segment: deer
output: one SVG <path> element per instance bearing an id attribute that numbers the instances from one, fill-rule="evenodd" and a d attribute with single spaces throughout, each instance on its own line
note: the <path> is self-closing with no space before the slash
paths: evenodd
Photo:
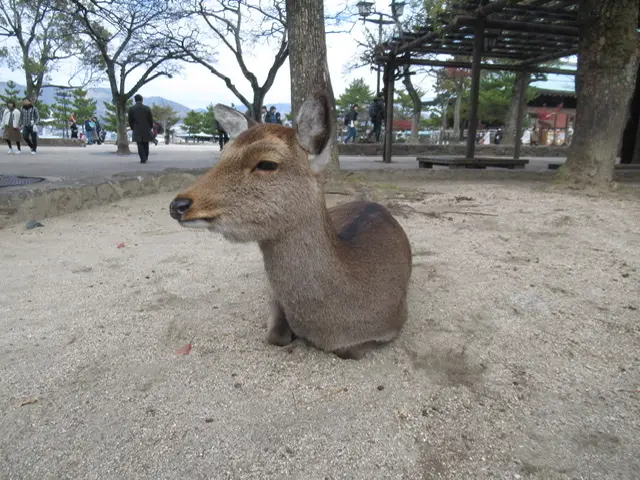
<path id="1" fill-rule="evenodd" d="M 403 228 L 386 207 L 378 203 L 358 199 L 327 208 L 324 190 L 324 169 L 329 160 L 334 126 L 333 110 L 326 92 L 317 92 L 309 97 L 300 108 L 293 128 L 280 125 L 258 123 L 235 109 L 219 104 L 214 107 L 215 117 L 231 138 L 221 154 L 220 161 L 170 202 L 170 214 L 182 227 L 204 229 L 220 234 L 230 242 L 257 242 L 262 254 L 271 296 L 271 313 L 267 321 L 266 343 L 286 348 L 298 337 L 319 349 L 345 359 L 360 360 L 374 346 L 391 342 L 400 332 L 408 317 L 407 295 L 412 263 L 411 245 Z"/>

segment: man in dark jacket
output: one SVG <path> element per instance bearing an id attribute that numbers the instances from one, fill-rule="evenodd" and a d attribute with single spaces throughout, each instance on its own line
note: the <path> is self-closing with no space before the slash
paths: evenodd
<path id="1" fill-rule="evenodd" d="M 143 97 L 139 94 L 134 95 L 135 104 L 128 110 L 128 122 L 132 132 L 132 140 L 137 143 L 139 157 L 142 164 L 146 163 L 149 155 L 149 142 L 153 141 L 152 129 L 154 123 L 151 110 L 149 107 L 143 104 Z"/>
<path id="2" fill-rule="evenodd" d="M 380 142 L 381 129 L 382 123 L 385 117 L 385 105 L 382 96 L 381 92 L 374 100 L 371 106 L 370 111 L 370 120 L 373 126 L 371 131 L 368 136 L 369 140 L 373 134 L 374 136 L 375 134 L 376 142 Z"/>

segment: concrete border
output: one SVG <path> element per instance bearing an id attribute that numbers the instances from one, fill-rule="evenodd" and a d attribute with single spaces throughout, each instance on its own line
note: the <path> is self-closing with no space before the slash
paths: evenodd
<path id="1" fill-rule="evenodd" d="M 33 220 L 40 220 L 114 202 L 124 198 L 142 196 L 160 192 L 177 191 L 193 182 L 199 176 L 209 169 L 182 170 L 178 169 L 168 169 L 161 172 L 122 174 L 115 175 L 108 180 L 98 180 L 91 182 L 80 182 L 72 184 L 37 184 L 21 187 L 7 187 L 0 189 L 0 228 Z"/>

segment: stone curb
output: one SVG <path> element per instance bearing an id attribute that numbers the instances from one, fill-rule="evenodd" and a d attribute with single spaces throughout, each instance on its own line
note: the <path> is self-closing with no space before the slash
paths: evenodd
<path id="1" fill-rule="evenodd" d="M 70 184 L 61 186 L 53 184 L 35 184 L 31 187 L 10 188 L 0 192 L 0 228 L 33 220 L 39 220 L 111 203 L 124 198 L 135 197 L 162 192 L 178 191 L 191 183 L 209 169 L 196 169 L 190 170 L 168 169 L 162 172 L 115 175 L 108 180 L 91 183 Z"/>

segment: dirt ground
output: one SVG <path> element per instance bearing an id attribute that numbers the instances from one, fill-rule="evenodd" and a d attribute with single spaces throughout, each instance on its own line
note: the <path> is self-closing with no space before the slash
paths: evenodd
<path id="1" fill-rule="evenodd" d="M 369 353 L 362 361 L 345 361 L 303 345 L 283 349 L 264 344 L 264 324 L 268 311 L 264 274 L 258 247 L 228 243 L 213 234 L 182 229 L 168 215 L 169 194 L 150 196 L 44 221 L 44 228 L 11 227 L 0 231 L 0 409 L 0 479 L 234 478 L 273 479 L 638 479 L 640 459 L 640 196 L 630 192 L 594 196 L 554 191 L 543 183 L 439 180 L 414 182 L 386 177 L 375 183 L 354 175 L 341 185 L 329 185 L 331 203 L 348 200 L 352 191 L 387 203 L 408 232 L 414 255 L 408 324 L 396 342 Z M 193 348 L 188 356 L 175 353 L 191 341 Z"/>

